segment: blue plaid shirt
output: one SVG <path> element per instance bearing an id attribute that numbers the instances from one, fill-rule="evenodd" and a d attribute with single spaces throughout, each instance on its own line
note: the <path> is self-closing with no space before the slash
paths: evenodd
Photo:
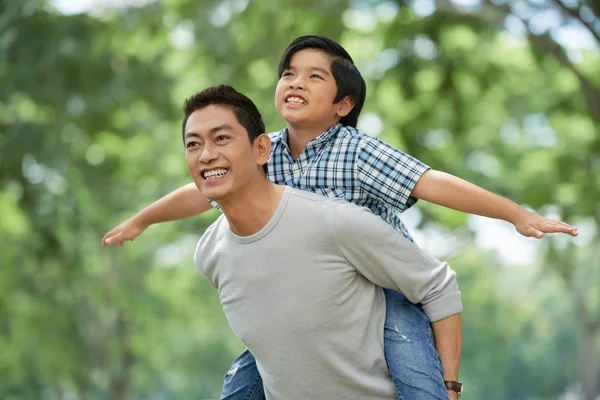
<path id="1" fill-rule="evenodd" d="M 412 241 L 412 238 L 398 215 L 416 203 L 417 199 L 409 195 L 420 177 L 429 167 L 416 159 L 373 137 L 369 136 L 354 128 L 337 124 L 319 136 L 311 139 L 298 159 L 294 159 L 288 146 L 287 129 L 270 134 L 272 145 L 267 177 L 274 183 L 322 194 L 326 196 L 343 198 L 360 206 L 368 207 L 373 213 L 379 216 Z"/>

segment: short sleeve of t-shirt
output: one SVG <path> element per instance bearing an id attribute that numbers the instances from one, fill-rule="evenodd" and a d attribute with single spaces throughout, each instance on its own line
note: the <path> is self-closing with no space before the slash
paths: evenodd
<path id="1" fill-rule="evenodd" d="M 423 172 L 427 171 L 430 167 L 413 157 L 375 138 L 369 138 L 361 143 L 361 147 L 357 157 L 357 173 L 360 187 L 372 196 L 402 212 L 409 208 L 417 202 L 417 198 L 409 196 Z"/>

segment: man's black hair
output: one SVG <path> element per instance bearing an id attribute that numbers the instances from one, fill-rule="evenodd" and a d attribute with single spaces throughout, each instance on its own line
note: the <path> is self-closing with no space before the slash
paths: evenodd
<path id="1" fill-rule="evenodd" d="M 289 68 L 292 56 L 299 51 L 306 49 L 313 49 L 322 51 L 329 55 L 332 59 L 331 68 L 332 73 L 337 85 L 338 91 L 333 103 L 338 102 L 349 95 L 354 103 L 354 107 L 349 114 L 341 118 L 340 123 L 345 126 L 356 127 L 360 113 L 364 104 L 366 93 L 366 85 L 364 80 L 347 51 L 340 45 L 331 39 L 321 36 L 309 35 L 299 37 L 293 41 L 284 52 L 281 58 L 278 70 L 279 78 Z"/>
<path id="2" fill-rule="evenodd" d="M 224 85 L 217 86 L 208 88 L 196 94 L 185 100 L 183 108 L 184 112 L 184 117 L 182 123 L 182 137 L 185 144 L 185 126 L 191 114 L 195 111 L 211 105 L 222 106 L 230 108 L 236 117 L 239 123 L 246 129 L 251 143 L 260 135 L 265 133 L 265 125 L 258 109 L 251 99 L 244 95 L 238 92 L 230 86 Z M 267 174 L 267 164 L 263 164 L 263 169 Z"/>

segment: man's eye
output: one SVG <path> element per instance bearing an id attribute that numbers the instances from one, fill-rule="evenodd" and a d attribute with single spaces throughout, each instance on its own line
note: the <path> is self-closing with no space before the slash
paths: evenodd
<path id="1" fill-rule="evenodd" d="M 219 141 L 225 140 L 229 138 L 228 137 L 224 135 L 221 135 L 217 136 L 216 140 Z"/>
<path id="2" fill-rule="evenodd" d="M 197 142 L 191 141 L 193 142 L 188 142 L 186 146 L 187 150 L 188 149 L 192 147 L 194 147 L 198 145 L 198 142 Z"/>

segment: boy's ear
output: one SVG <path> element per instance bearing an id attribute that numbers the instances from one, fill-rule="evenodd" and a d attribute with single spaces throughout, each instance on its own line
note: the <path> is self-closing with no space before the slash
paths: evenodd
<path id="1" fill-rule="evenodd" d="M 262 166 L 262 165 L 266 164 L 270 156 L 271 142 L 270 138 L 267 134 L 263 133 L 254 139 L 254 147 L 256 159 L 257 164 Z"/>
<path id="2" fill-rule="evenodd" d="M 352 110 L 355 104 L 351 96 L 348 95 L 338 102 L 338 106 L 337 115 L 341 118 L 342 118 L 349 114 Z"/>

